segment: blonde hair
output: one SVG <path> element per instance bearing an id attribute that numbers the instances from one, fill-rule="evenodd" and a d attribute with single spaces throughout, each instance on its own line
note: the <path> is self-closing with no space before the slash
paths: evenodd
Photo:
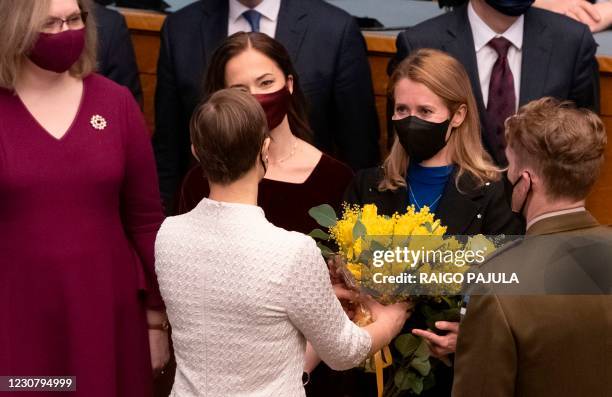
<path id="1" fill-rule="evenodd" d="M 22 64 L 25 58 L 34 45 L 48 15 L 51 0 L 0 0 L 0 59 L 0 87 L 13 90 L 17 81 Z M 82 12 L 88 12 L 88 18 L 85 25 L 86 35 L 85 47 L 81 56 L 70 70 L 71 75 L 78 77 L 84 77 L 96 70 L 96 57 L 97 35 L 95 22 L 92 13 L 93 9 L 91 0 L 76 0 Z"/>
<path id="2" fill-rule="evenodd" d="M 513 152 L 518 167 L 527 165 L 533 168 L 543 181 L 548 197 L 555 199 L 566 198 L 581 200 L 586 197 L 599 176 L 604 159 L 607 136 L 603 122 L 596 114 L 586 109 L 578 109 L 570 102 L 562 102 L 554 98 L 546 97 L 527 104 L 520 108 L 517 114 L 506 120 L 506 139 Z"/>
<path id="3" fill-rule="evenodd" d="M 422 49 L 417 51 L 400 63 L 391 76 L 388 87 L 389 100 L 393 105 L 395 88 L 401 79 L 407 79 L 422 84 L 443 100 L 452 117 L 462 105 L 466 105 L 466 117 L 461 125 L 454 128 L 448 142 L 452 162 L 458 166 L 455 182 L 460 191 L 459 181 L 464 174 L 470 174 L 477 184 L 481 186 L 489 181 L 500 180 L 501 170 L 493 164 L 490 156 L 485 150 L 482 144 L 478 110 L 467 73 L 463 67 L 457 60 L 443 52 L 431 49 Z M 383 163 L 384 175 L 378 187 L 379 191 L 394 190 L 406 186 L 405 178 L 409 162 L 409 157 L 396 136 L 390 153 Z"/>

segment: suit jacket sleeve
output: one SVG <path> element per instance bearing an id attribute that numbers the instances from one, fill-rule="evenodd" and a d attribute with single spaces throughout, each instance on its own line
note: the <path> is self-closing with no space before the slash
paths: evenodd
<path id="1" fill-rule="evenodd" d="M 397 51 L 394 57 L 391 58 L 387 66 L 387 73 L 390 77 L 398 64 L 410 54 L 413 49 L 413 47 L 408 37 L 408 33 L 410 29 L 399 33 L 396 39 L 396 45 Z M 392 101 L 387 101 L 386 109 L 387 123 L 387 149 L 390 149 L 394 141 L 394 132 L 392 122 L 391 122 L 394 111 Z"/>
<path id="2" fill-rule="evenodd" d="M 516 379 L 517 353 L 515 341 L 510 326 L 498 297 L 494 295 L 472 296 L 468 305 L 466 315 L 460 325 L 454 368 L 453 397 L 513 397 Z"/>
<path id="3" fill-rule="evenodd" d="M 392 57 L 388 65 L 387 71 L 388 75 L 392 74 L 396 66 L 412 52 L 413 46 L 409 39 L 409 33 L 410 29 L 408 29 L 399 33 L 396 39 L 396 45 L 397 51 L 394 57 Z"/>
<path id="4" fill-rule="evenodd" d="M 578 107 L 582 107 L 590 109 L 597 113 L 600 111 L 600 84 L 598 63 L 596 57 L 597 44 L 595 42 L 592 34 L 585 25 L 583 30 L 583 34 L 578 54 L 576 60 L 574 76 L 569 99 L 575 102 Z"/>
<path id="5" fill-rule="evenodd" d="M 101 35 L 101 54 L 100 71 L 102 75 L 128 88 L 138 103 L 142 105 L 143 97 L 139 76 L 138 68 L 130 34 L 124 19 L 120 14 L 104 10 L 109 13 L 105 17 L 101 17 L 101 29 L 106 30 Z"/>
<path id="6" fill-rule="evenodd" d="M 164 203 L 168 205 L 179 185 L 181 174 L 180 165 L 181 147 L 179 138 L 180 130 L 180 101 L 172 58 L 168 21 L 166 19 L 161 32 L 161 43 L 157 69 L 157 83 L 155 97 L 155 107 L 156 117 L 153 141 L 161 195 Z"/>
<path id="7" fill-rule="evenodd" d="M 360 169 L 377 165 L 380 159 L 378 145 L 379 127 L 374 98 L 372 82 L 365 41 L 354 18 L 350 18 L 344 30 L 336 65 L 336 76 L 334 80 L 334 89 L 335 119 L 332 125 L 336 133 L 336 144 L 341 158 L 354 169 Z"/>

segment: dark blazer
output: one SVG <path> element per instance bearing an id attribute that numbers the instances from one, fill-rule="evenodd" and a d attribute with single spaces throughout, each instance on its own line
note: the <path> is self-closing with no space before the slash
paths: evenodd
<path id="1" fill-rule="evenodd" d="M 524 223 L 512 212 L 507 200 L 503 181 L 491 182 L 482 186 L 478 186 L 470 175 L 464 173 L 459 183 L 462 193 L 457 188 L 455 172 L 450 179 L 439 202 L 435 215 L 447 229 L 447 235 L 472 235 L 476 234 L 495 235 L 499 234 L 514 235 L 521 235 L 524 231 Z M 377 187 L 383 176 L 383 167 L 359 171 L 347 189 L 345 199 L 348 203 L 361 205 L 373 203 L 377 205 L 379 213 L 390 216 L 394 213 L 404 213 L 409 203 L 407 188 L 401 187 L 394 191 L 379 191 Z"/>
<path id="2" fill-rule="evenodd" d="M 595 56 L 597 46 L 587 26 L 562 15 L 533 7 L 524 14 L 524 36 L 522 52 L 522 67 L 519 102 L 521 106 L 533 100 L 548 96 L 574 101 L 579 106 L 599 112 L 599 70 Z M 450 12 L 424 22 L 406 30 L 397 36 L 397 54 L 389 66 L 389 72 L 402 60 L 412 52 L 420 48 L 432 48 L 445 51 L 460 61 L 468 72 L 477 102 L 481 121 L 485 120 L 486 111 L 482 95 L 472 32 L 467 13 L 467 4 L 456 8 Z M 491 143 L 484 139 L 485 147 L 493 154 Z"/>
<path id="3" fill-rule="evenodd" d="M 94 12 L 98 30 L 98 72 L 108 78 L 130 89 L 137 101 L 142 104 L 142 91 L 139 79 L 139 73 L 131 38 L 124 17 L 116 11 L 108 9 L 101 5 L 95 3 L 94 8 Z"/>
<path id="4" fill-rule="evenodd" d="M 355 19 L 345 12 L 321 0 L 282 0 L 275 37 L 288 51 L 299 75 L 300 84 L 310 105 L 309 113 L 316 146 L 356 169 L 376 165 L 379 159 L 378 142 L 379 129 L 365 42 Z M 179 185 L 180 180 L 187 171 L 191 159 L 188 122 L 200 96 L 204 75 L 213 52 L 227 35 L 229 6 L 227 0 L 201 0 L 169 16 L 162 27 L 161 47 L 157 73 L 155 150 L 162 195 L 166 199 L 172 196 Z"/>
<path id="5" fill-rule="evenodd" d="M 507 292 L 471 296 L 457 341 L 453 397 L 536 397 L 549 396 L 562 397 L 579 396 L 602 397 L 612 396 L 612 310 L 610 254 L 612 247 L 612 229 L 600 226 L 587 211 L 557 216 L 539 221 L 528 230 L 525 241 L 501 253 L 482 265 L 484 272 L 522 273 L 526 270 L 532 276 L 527 280 L 519 278 L 521 287 L 525 282 L 555 290 L 561 285 L 600 284 L 604 292 L 587 294 L 511 295 Z"/>

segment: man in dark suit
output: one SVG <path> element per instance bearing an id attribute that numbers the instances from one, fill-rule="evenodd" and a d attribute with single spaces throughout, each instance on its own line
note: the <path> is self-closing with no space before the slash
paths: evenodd
<path id="1" fill-rule="evenodd" d="M 545 396 L 566 397 L 582 396 L 603 397 L 612 396 L 612 265 L 612 228 L 599 225 L 584 207 L 586 197 L 599 175 L 607 139 L 603 123 L 593 112 L 576 109 L 551 98 L 544 98 L 529 104 L 508 120 L 507 137 L 508 178 L 514 183 L 513 207 L 527 218 L 527 233 L 524 241 L 498 254 L 479 268 L 480 275 L 504 273 L 510 280 L 512 272 L 517 274 L 517 284 L 489 284 L 487 288 L 467 289 L 471 294 L 458 336 L 453 393 L 454 397 L 541 397 Z"/>
<path id="2" fill-rule="evenodd" d="M 94 6 L 94 12 L 98 30 L 98 69 L 99 73 L 112 80 L 128 88 L 132 93 L 138 102 L 142 104 L 142 91 L 139 79 L 138 69 L 129 31 L 126 25 L 124 17 L 119 13 L 96 3 Z"/>
<path id="3" fill-rule="evenodd" d="M 451 12 L 424 22 L 401 33 L 397 39 L 397 55 L 390 65 L 390 70 L 396 64 L 418 48 L 436 48 L 447 52 L 461 61 L 469 74 L 478 104 L 483 133 L 483 140 L 488 151 L 500 165 L 506 165 L 503 121 L 520 106 L 533 100 L 546 96 L 572 100 L 579 106 L 599 112 L 599 75 L 596 57 L 596 45 L 588 27 L 567 17 L 544 10 L 531 7 L 532 0 L 507 1 L 501 0 L 471 0 L 466 4 L 456 8 Z"/>
<path id="4" fill-rule="evenodd" d="M 378 142 L 378 124 L 370 72 L 364 39 L 355 20 L 347 13 L 321 0 L 201 0 L 167 17 L 162 30 L 162 40 L 157 73 L 155 150 L 162 195 L 165 200 L 172 198 L 191 161 L 188 122 L 202 92 L 202 83 L 211 55 L 220 43 L 231 33 L 242 30 L 260 31 L 272 36 L 286 47 L 298 72 L 302 88 L 309 103 L 309 113 L 316 146 L 357 169 L 376 165 L 379 159 Z"/>

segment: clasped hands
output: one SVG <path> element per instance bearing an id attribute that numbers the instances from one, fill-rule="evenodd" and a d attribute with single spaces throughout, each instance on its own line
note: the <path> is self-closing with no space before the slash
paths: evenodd
<path id="1" fill-rule="evenodd" d="M 422 337 L 428 345 L 432 356 L 439 359 L 448 365 L 451 365 L 447 355 L 455 353 L 457 340 L 459 329 L 459 322 L 437 321 L 434 326 L 442 331 L 447 331 L 446 335 L 438 335 L 430 330 L 416 329 L 411 330 L 414 335 Z M 331 258 L 328 262 L 330 277 L 336 296 L 340 301 L 349 318 L 352 320 L 355 314 L 353 302 L 360 301 L 365 304 L 372 313 L 374 317 L 380 305 L 372 299 L 365 299 L 357 292 L 348 288 L 338 271 L 337 258 Z M 398 309 L 411 312 L 414 307 L 407 302 L 402 304 L 403 307 Z"/>

